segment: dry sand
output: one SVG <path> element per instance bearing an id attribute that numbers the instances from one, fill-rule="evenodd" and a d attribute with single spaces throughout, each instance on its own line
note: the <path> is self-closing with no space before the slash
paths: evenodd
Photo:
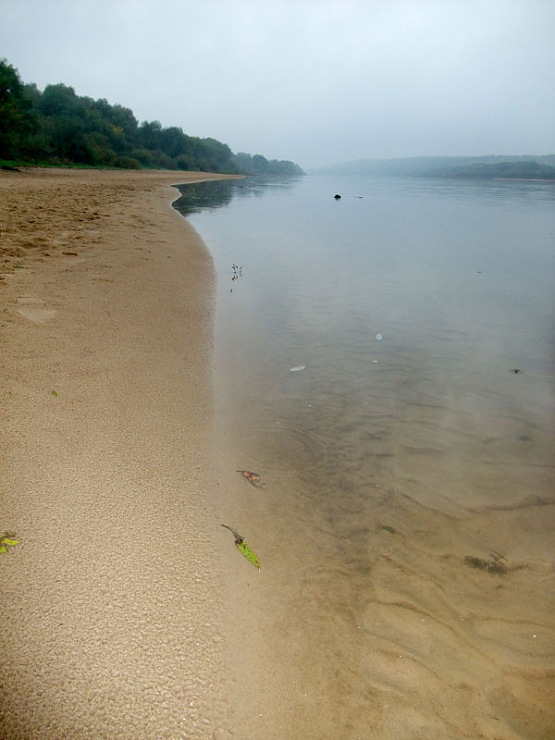
<path id="1" fill-rule="evenodd" d="M 169 205 L 179 195 L 169 184 L 213 177 L 200 173 L 32 170 L 0 174 L 0 295 L 2 368 L 0 530 L 14 531 L 21 543 L 0 556 L 2 599 L 0 734 L 1 739 L 122 738 L 228 738 L 222 642 L 222 588 L 216 541 L 221 532 L 210 501 L 212 425 L 211 387 L 213 284 L 212 260 L 194 230 Z"/>
<path id="2" fill-rule="evenodd" d="M 33 171 L 0 174 L 2 365 L 0 530 L 15 530 L 21 543 L 0 556 L 2 604 L 0 740 L 238 738 L 249 740 L 536 740 L 553 736 L 553 564 L 547 556 L 551 506 L 549 469 L 538 469 L 535 493 L 500 510 L 467 509 L 433 500 L 424 506 L 411 486 L 421 463 L 400 455 L 384 473 L 384 487 L 368 498 L 357 537 L 368 538 L 367 559 L 356 562 L 359 540 L 344 539 L 344 564 L 326 551 L 326 534 L 307 513 L 311 500 L 296 495 L 308 482 L 285 471 L 280 458 L 263 494 L 234 471 L 245 464 L 266 471 L 263 435 L 231 414 L 230 439 L 217 437 L 212 400 L 214 277 L 211 258 L 193 229 L 168 204 L 177 194 L 168 184 L 207 177 L 203 174 Z M 490 550 L 511 543 L 506 575 L 490 573 L 465 561 L 467 554 L 481 555 L 484 536 Z M 264 561 L 260 574 L 236 551 L 222 521 L 238 528 Z M 310 478 L 332 476 L 334 463 L 323 449 Z M 328 507 L 338 531 L 345 512 Z M 385 484 L 395 477 L 404 479 L 399 493 Z M 287 452 L 294 456 L 303 439 L 295 435 Z M 402 426 L 401 442 L 407 443 L 411 424 Z"/>

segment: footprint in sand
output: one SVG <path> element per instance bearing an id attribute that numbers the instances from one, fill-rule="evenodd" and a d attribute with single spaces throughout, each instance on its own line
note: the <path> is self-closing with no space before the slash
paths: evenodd
<path id="1" fill-rule="evenodd" d="M 43 323 L 53 318 L 57 312 L 56 310 L 46 308 L 45 302 L 39 298 L 28 296 L 22 296 L 17 299 L 18 308 L 16 309 L 19 314 L 25 318 L 36 323 Z"/>

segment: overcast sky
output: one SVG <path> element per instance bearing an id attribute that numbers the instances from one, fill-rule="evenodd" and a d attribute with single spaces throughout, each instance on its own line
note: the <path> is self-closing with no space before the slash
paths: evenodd
<path id="1" fill-rule="evenodd" d="M 130 107 L 139 121 L 159 120 L 163 126 L 181 126 L 186 134 L 215 138 L 228 144 L 234 152 L 260 153 L 271 159 L 292 159 L 305 168 L 362 158 L 428 155 L 555 153 L 555 0 L 0 0 L 0 55 L 18 69 L 23 82 L 35 82 L 40 89 L 60 81 L 73 87 L 77 93 Z"/>

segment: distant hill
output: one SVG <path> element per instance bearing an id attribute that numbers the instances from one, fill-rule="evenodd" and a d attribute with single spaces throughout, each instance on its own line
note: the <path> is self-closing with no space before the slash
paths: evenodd
<path id="1" fill-rule="evenodd" d="M 498 179 L 532 179 L 555 180 L 555 166 L 550 166 L 531 160 L 523 161 L 505 161 L 497 163 L 475 163 L 460 167 L 450 167 L 433 171 L 432 176 L 461 178 Z"/>
<path id="2" fill-rule="evenodd" d="M 492 155 L 476 157 L 463 156 L 457 157 L 420 157 L 385 159 L 373 159 L 359 160 L 335 164 L 312 171 L 313 174 L 357 174 L 380 175 L 461 177 L 527 179 L 555 179 L 555 154 L 551 155 Z"/>

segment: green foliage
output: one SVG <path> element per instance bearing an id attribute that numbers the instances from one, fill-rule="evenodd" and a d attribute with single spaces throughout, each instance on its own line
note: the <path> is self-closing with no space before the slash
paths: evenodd
<path id="1" fill-rule="evenodd" d="M 119 156 L 115 158 L 113 163 L 115 167 L 125 169 L 141 169 L 141 165 L 139 161 L 133 157 L 125 156 Z"/>
<path id="2" fill-rule="evenodd" d="M 301 168 L 296 164 L 290 161 L 284 160 L 280 161 L 276 160 L 268 160 L 263 156 L 258 154 L 252 155 L 240 152 L 234 155 L 234 160 L 237 167 L 240 172 L 252 174 L 271 175 L 284 175 L 289 176 L 305 174 Z"/>
<path id="3" fill-rule="evenodd" d="M 62 83 L 47 85 L 42 93 L 35 84 L 23 84 L 16 70 L 5 60 L 0 60 L 0 159 L 48 164 L 79 165 L 130 168 L 136 169 L 141 167 L 233 173 L 259 172 L 282 174 L 298 174 L 303 172 L 294 164 L 269 162 L 260 155 L 234 155 L 227 145 L 212 138 L 202 138 L 187 136 L 180 127 L 163 128 L 159 121 L 143 122 L 139 124 L 131 110 L 120 105 L 111 105 L 104 99 L 95 100 L 77 95 L 73 88 Z M 289 172 L 289 165 L 299 171 Z"/>
<path id="4" fill-rule="evenodd" d="M 25 94 L 24 88 L 17 71 L 3 58 L 0 62 L 0 159 L 16 159 L 20 156 L 23 142 L 34 130 L 37 121 L 32 111 L 32 103 Z"/>

